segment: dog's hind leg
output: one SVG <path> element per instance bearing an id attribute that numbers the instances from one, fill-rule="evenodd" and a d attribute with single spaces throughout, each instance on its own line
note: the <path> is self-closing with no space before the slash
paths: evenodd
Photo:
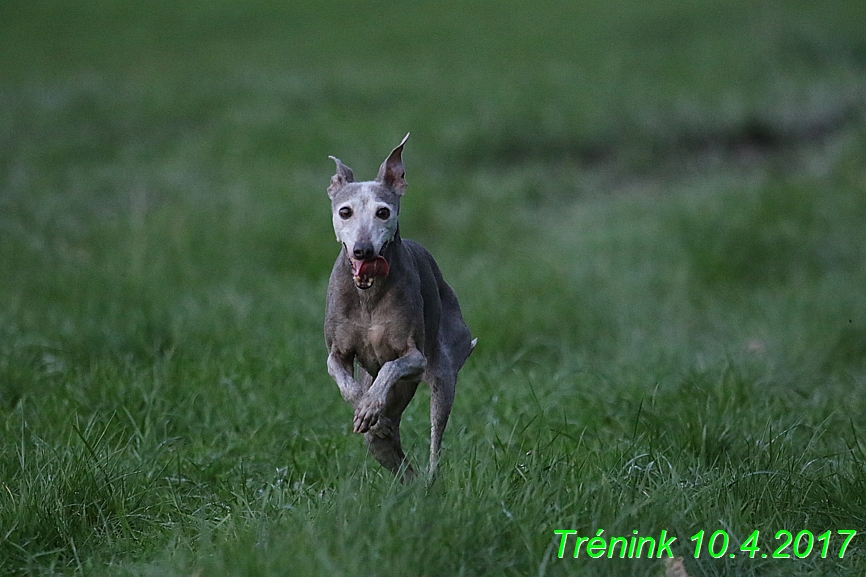
<path id="1" fill-rule="evenodd" d="M 403 466 L 401 481 L 408 482 L 415 478 L 415 471 L 407 460 L 401 444 L 399 429 L 402 414 L 414 395 L 418 385 L 417 382 L 400 381 L 393 386 L 389 392 L 387 404 L 382 414 L 377 421 L 364 435 L 366 443 L 370 452 L 379 463 L 395 475 L 400 475 Z"/>
<path id="2" fill-rule="evenodd" d="M 453 404 L 455 395 L 457 375 L 449 373 L 445 375 L 428 375 L 431 393 L 430 408 L 431 434 L 429 473 L 433 475 L 437 467 L 441 450 L 443 434 L 447 424 Z"/>

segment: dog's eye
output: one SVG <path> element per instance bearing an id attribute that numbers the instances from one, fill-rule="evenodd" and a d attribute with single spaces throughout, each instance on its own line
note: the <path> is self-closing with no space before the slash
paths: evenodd
<path id="1" fill-rule="evenodd" d="M 351 218 L 351 217 L 353 213 L 352 209 L 348 207 L 343 207 L 339 209 L 338 213 L 340 217 L 344 220 Z"/>
<path id="2" fill-rule="evenodd" d="M 383 207 L 378 209 L 376 213 L 376 217 L 382 220 L 386 220 L 390 217 L 390 211 L 387 207 Z"/>

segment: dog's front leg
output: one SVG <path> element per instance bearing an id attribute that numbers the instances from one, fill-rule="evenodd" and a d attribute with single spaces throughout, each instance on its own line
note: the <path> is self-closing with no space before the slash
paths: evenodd
<path id="1" fill-rule="evenodd" d="M 327 364 L 329 374 L 334 380 L 338 386 L 342 396 L 353 408 L 357 409 L 359 403 L 364 395 L 364 388 L 353 378 L 353 359 L 348 357 L 331 352 L 328 357 Z"/>
<path id="2" fill-rule="evenodd" d="M 353 430 L 357 433 L 365 433 L 376 424 L 386 405 L 388 394 L 394 384 L 403 379 L 409 379 L 420 380 L 427 364 L 424 355 L 416 348 L 412 348 L 404 355 L 394 360 L 384 363 L 370 388 L 363 395 L 356 407 L 353 423 Z"/>

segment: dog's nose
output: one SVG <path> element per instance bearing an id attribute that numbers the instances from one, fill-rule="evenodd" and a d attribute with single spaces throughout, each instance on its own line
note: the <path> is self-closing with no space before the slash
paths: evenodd
<path id="1" fill-rule="evenodd" d="M 368 260 L 374 257 L 374 249 L 372 243 L 359 243 L 354 246 L 353 255 L 356 260 Z"/>

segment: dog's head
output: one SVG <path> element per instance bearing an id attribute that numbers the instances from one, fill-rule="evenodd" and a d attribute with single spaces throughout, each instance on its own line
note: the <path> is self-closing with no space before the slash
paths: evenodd
<path id="1" fill-rule="evenodd" d="M 336 171 L 327 190 L 332 204 L 332 219 L 337 241 L 343 244 L 352 264 L 354 281 L 358 288 L 368 289 L 376 278 L 387 277 L 389 265 L 382 255 L 385 248 L 397 235 L 400 200 L 407 186 L 402 158 L 402 149 L 410 134 L 407 134 L 381 165 L 375 181 L 355 182 L 353 171 L 334 156 L 329 157 L 336 162 Z"/>

